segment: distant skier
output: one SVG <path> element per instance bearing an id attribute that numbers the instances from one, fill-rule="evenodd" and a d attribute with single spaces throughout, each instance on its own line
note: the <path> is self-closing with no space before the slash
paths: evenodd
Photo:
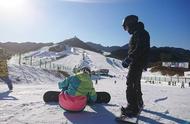
<path id="1" fill-rule="evenodd" d="M 96 84 L 98 84 L 98 80 L 96 78 L 95 83 Z"/>
<path id="2" fill-rule="evenodd" d="M 171 85 L 171 82 L 169 80 L 168 85 Z"/>
<path id="3" fill-rule="evenodd" d="M 135 15 L 128 15 L 124 20 L 122 25 L 125 31 L 128 31 L 129 34 L 132 35 L 132 36 L 129 42 L 128 56 L 126 58 L 122 63 L 122 66 L 126 68 L 129 66 L 129 69 L 127 77 L 127 88 L 126 93 L 127 103 L 128 101 L 127 107 L 122 107 L 121 110 L 121 115 L 128 116 L 137 116 L 143 106 L 144 103 L 143 102 L 141 88 L 141 78 L 143 70 L 143 69 L 147 67 L 148 58 L 150 49 L 150 37 L 148 32 L 144 29 L 144 25 L 142 22 L 138 22 L 138 17 Z"/>
<path id="4" fill-rule="evenodd" d="M 93 103 L 96 101 L 97 97 L 97 95 L 93 86 L 93 85 L 92 81 L 90 77 L 90 73 L 91 71 L 89 67 L 85 66 L 80 68 L 80 72 L 73 76 L 71 76 L 65 79 L 64 81 L 60 82 L 59 83 L 59 89 L 62 89 L 62 93 L 59 96 L 59 103 L 62 108 L 69 111 L 82 111 L 85 107 L 87 103 Z"/>
<path id="5" fill-rule="evenodd" d="M 117 82 L 115 79 L 114 83 L 116 84 Z"/>
<path id="6" fill-rule="evenodd" d="M 6 83 L 7 83 L 9 90 L 12 91 L 13 89 L 12 81 L 9 79 L 8 71 L 7 62 L 8 56 L 7 56 L 2 48 L 0 48 L 0 79 Z"/>
<path id="7" fill-rule="evenodd" d="M 181 88 L 185 88 L 185 85 L 183 81 L 182 80 L 181 87 Z"/>

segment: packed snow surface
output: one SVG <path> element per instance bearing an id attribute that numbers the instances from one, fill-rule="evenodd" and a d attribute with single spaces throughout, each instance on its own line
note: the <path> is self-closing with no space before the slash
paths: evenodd
<path id="1" fill-rule="evenodd" d="M 47 82 L 43 84 L 14 84 L 14 91 L 12 92 L 7 91 L 7 86 L 3 84 L 0 85 L 0 120 L 1 124 L 39 124 L 43 124 L 45 123 L 50 124 L 54 123 L 59 124 L 95 124 L 99 123 L 106 124 L 117 124 L 113 119 L 120 114 L 120 110 L 119 110 L 121 106 L 126 106 L 127 102 L 126 103 L 125 93 L 126 87 L 124 79 L 116 78 L 103 78 L 97 82 L 99 84 L 94 84 L 96 91 L 106 91 L 110 93 L 111 97 L 111 101 L 107 104 L 95 104 L 90 106 L 86 106 L 83 112 L 77 113 L 71 113 L 67 112 L 60 108 L 57 103 L 45 104 L 42 97 L 44 93 L 49 90 L 58 90 L 57 83 L 55 82 Z M 186 88 L 182 89 L 179 87 L 156 85 L 145 83 L 142 82 L 142 89 L 145 106 L 140 116 L 138 124 L 148 123 L 152 123 L 154 124 L 158 123 L 173 124 L 173 123 L 186 124 L 190 123 L 190 101 L 189 96 L 190 92 L 190 88 Z"/>

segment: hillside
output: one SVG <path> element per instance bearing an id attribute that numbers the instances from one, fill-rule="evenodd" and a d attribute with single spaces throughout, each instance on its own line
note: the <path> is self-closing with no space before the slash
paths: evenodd
<path id="1" fill-rule="evenodd" d="M 94 70 L 105 69 L 109 69 L 110 76 L 111 75 L 118 75 L 118 71 L 122 73 L 124 73 L 126 72 L 124 68 L 122 67 L 121 62 L 120 60 L 114 59 L 109 57 L 105 57 L 105 56 L 99 53 L 83 49 L 82 48 L 72 47 L 67 46 L 65 50 L 64 48 L 63 51 L 56 52 L 50 51 L 49 50 L 54 46 L 58 46 L 57 45 L 53 45 L 53 46 L 45 47 L 38 50 L 23 54 L 22 53 L 22 58 L 21 63 L 25 63 L 27 65 L 31 65 L 39 67 L 39 66 L 44 67 L 46 63 L 48 69 L 49 68 L 54 68 L 52 69 L 60 68 L 64 70 L 70 72 L 68 73 L 72 74 L 73 68 L 80 66 L 82 63 L 86 63 L 91 67 L 92 71 Z M 14 56 L 10 61 L 10 63 L 18 63 L 18 56 Z M 32 63 L 29 62 L 31 62 L 30 60 L 32 57 Z"/>
<path id="2" fill-rule="evenodd" d="M 156 47 L 152 47 L 150 51 L 150 55 L 149 62 L 151 63 L 160 62 L 158 61 L 163 61 L 167 62 L 167 61 L 184 62 L 189 62 L 190 60 L 190 50 L 186 50 L 181 48 L 167 47 L 162 47 L 158 48 Z M 111 57 L 113 57 L 121 60 L 125 58 L 128 55 L 127 50 L 128 49 L 118 49 L 118 50 L 111 52 L 110 58 Z"/>
<path id="3" fill-rule="evenodd" d="M 190 50 L 186 50 L 181 48 L 168 47 L 164 47 L 156 48 L 158 47 L 153 47 L 151 48 L 150 57 L 150 62 L 164 61 L 168 61 L 183 62 L 190 62 Z"/>
<path id="4" fill-rule="evenodd" d="M 56 71 L 44 69 L 40 68 L 32 67 L 24 65 L 20 66 L 15 64 L 9 64 L 9 75 L 11 76 L 9 76 L 13 83 L 14 84 L 30 84 L 34 85 L 35 83 L 35 85 L 51 83 L 55 84 L 58 81 L 65 78 L 62 74 Z M 2 83 L 1 79 L 0 82 Z"/>
<path id="5" fill-rule="evenodd" d="M 17 53 L 24 53 L 37 50 L 45 46 L 49 46 L 54 44 L 52 43 L 42 43 L 26 42 L 22 43 L 12 42 L 8 42 L 4 43 L 0 43 L 0 47 L 4 48 L 8 53 L 8 54 L 13 55 Z"/>
<path id="6" fill-rule="evenodd" d="M 152 63 L 163 61 L 167 61 L 184 62 L 189 62 L 190 60 L 190 50 L 186 50 L 181 48 L 167 47 L 157 47 L 153 46 L 152 48 L 151 46 L 149 62 Z M 85 43 L 87 44 L 93 48 L 98 50 L 99 51 L 103 51 L 110 52 L 112 53 L 108 56 L 111 57 L 122 60 L 129 54 L 127 52 L 128 48 L 128 44 L 126 44 L 122 46 L 108 46 L 106 47 L 100 44 L 93 43 L 89 42 Z"/>
<path id="7" fill-rule="evenodd" d="M 100 44 L 98 44 L 90 42 L 85 43 L 87 44 L 93 48 L 98 50 L 101 51 L 110 52 L 120 49 L 120 46 L 109 46 L 111 47 L 108 46 L 106 47 Z"/>
<path id="8" fill-rule="evenodd" d="M 64 45 L 69 45 L 71 47 L 77 47 L 92 51 L 97 52 L 101 52 L 99 51 L 98 50 L 93 48 L 87 44 L 86 43 L 75 36 L 75 37 L 68 39 L 65 40 L 57 44 Z"/>
<path id="9" fill-rule="evenodd" d="M 68 39 L 65 40 L 56 44 L 50 43 L 34 43 L 30 42 L 20 43 L 10 42 L 4 43 L 0 43 L 0 47 L 5 48 L 8 55 L 9 56 L 13 55 L 16 53 L 26 53 L 32 51 L 37 51 L 43 56 L 42 54 L 48 54 L 49 56 L 53 56 L 55 57 L 52 59 L 58 58 L 56 59 L 62 58 L 66 58 L 64 57 L 68 55 L 68 53 L 62 52 L 71 48 L 68 47 L 76 47 L 95 52 L 98 53 L 107 52 L 109 53 L 103 53 L 108 57 L 114 58 L 116 59 L 123 60 L 128 54 L 127 52 L 128 48 L 128 44 L 126 44 L 120 47 L 121 46 L 108 46 L 106 47 L 100 44 L 98 44 L 90 42 L 85 42 L 81 40 L 75 36 L 75 37 Z M 167 47 L 154 47 L 156 46 L 152 47 L 150 51 L 149 64 L 148 66 L 151 67 L 157 63 L 160 62 L 165 62 L 169 61 L 174 62 L 190 62 L 190 50 L 186 50 L 181 48 Z M 47 46 L 47 53 L 39 50 L 40 49 L 45 46 Z M 167 74 L 179 74 L 177 73 L 172 73 L 175 72 L 179 72 L 177 71 L 169 71 L 172 69 L 169 69 Z M 182 75 L 181 69 L 179 75 Z M 71 67 L 72 68 L 78 64 L 76 64 Z M 32 53 L 36 55 L 36 52 Z M 157 70 L 160 71 L 165 71 L 163 70 Z M 68 65 L 67 63 L 66 66 Z"/>
<path id="10" fill-rule="evenodd" d="M 49 48 L 50 51 L 60 52 L 65 49 L 66 49 L 66 45 L 70 46 L 71 47 L 76 47 L 91 51 L 97 52 L 100 53 L 103 51 L 107 52 L 111 52 L 112 53 L 108 56 L 110 57 L 122 60 L 127 56 L 128 43 L 122 46 L 108 46 L 106 47 L 100 44 L 98 44 L 90 42 L 85 42 L 81 40 L 75 36 L 75 37 L 68 39 L 65 40 L 56 44 L 56 46 L 53 46 L 53 43 L 34 43 L 30 42 L 20 43 L 10 42 L 4 43 L 0 43 L 0 47 L 5 48 L 8 52 L 10 54 L 20 53 L 24 53 L 37 50 L 45 46 L 51 46 L 52 46 L 53 47 Z M 162 61 L 173 61 L 182 62 L 186 61 L 186 62 L 190 61 L 190 50 L 186 50 L 181 48 L 167 47 L 155 47 L 155 46 L 151 48 L 150 53 L 150 57 L 149 61 L 150 63 L 154 63 Z"/>
<path id="11" fill-rule="evenodd" d="M 163 75 L 176 76 L 174 75 L 184 76 L 184 72 L 189 71 L 190 71 L 190 69 L 182 68 L 174 68 L 159 66 L 154 66 L 156 67 L 152 67 L 150 71 L 153 72 L 159 72 Z"/>

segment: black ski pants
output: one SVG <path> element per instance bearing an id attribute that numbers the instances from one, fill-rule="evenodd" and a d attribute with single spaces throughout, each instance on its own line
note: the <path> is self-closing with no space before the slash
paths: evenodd
<path id="1" fill-rule="evenodd" d="M 126 85 L 127 83 L 126 98 L 128 103 L 128 107 L 134 108 L 133 109 L 138 111 L 138 105 L 140 100 L 142 100 L 141 84 L 141 79 L 143 68 L 142 66 L 141 68 L 141 66 L 137 64 L 131 63 L 129 66 L 129 72 L 128 70 L 127 80 Z"/>

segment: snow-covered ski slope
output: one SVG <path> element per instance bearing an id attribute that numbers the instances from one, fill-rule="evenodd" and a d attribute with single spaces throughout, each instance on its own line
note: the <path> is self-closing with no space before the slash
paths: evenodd
<path id="1" fill-rule="evenodd" d="M 4 84 L 0 79 L 0 124 L 98 124 L 117 124 L 114 120 L 116 116 L 120 114 L 119 107 L 127 105 L 125 93 L 126 87 L 126 79 L 123 75 L 127 73 L 127 69 L 121 68 L 121 62 L 118 60 L 110 58 L 107 58 L 100 54 L 85 50 L 85 54 L 86 56 L 84 60 L 94 69 L 98 69 L 105 68 L 109 69 L 111 74 L 117 76 L 112 78 L 102 76 L 96 85 L 94 79 L 93 81 L 96 91 L 106 91 L 110 93 L 111 97 L 111 101 L 107 104 L 99 104 L 88 106 L 86 106 L 84 112 L 78 113 L 69 113 L 60 108 L 57 103 L 45 104 L 42 99 L 43 93 L 49 90 L 59 90 L 57 84 L 60 81 L 64 79 L 64 77 L 62 77 L 53 71 L 48 71 L 43 69 L 25 65 L 18 66 L 14 58 L 10 61 L 9 66 L 10 77 L 14 84 L 14 88 L 13 92 L 9 92 L 6 84 Z M 138 122 L 140 124 L 145 124 L 149 123 L 154 124 L 158 124 L 162 123 L 167 124 L 190 124 L 190 101 L 189 97 L 190 93 L 190 89 L 186 83 L 184 90 L 179 87 L 181 86 L 168 86 L 164 81 L 159 84 L 154 84 L 146 83 L 142 79 L 142 89 L 145 106 L 142 112 Z M 74 52 L 68 52 L 67 56 L 63 58 L 53 62 L 66 65 L 73 67 L 78 64 L 80 64 L 84 54 L 82 49 L 76 48 Z M 151 75 L 155 75 L 159 76 L 159 73 L 153 74 L 150 72 L 145 72 L 142 74 L 146 76 Z"/>
<path id="2" fill-rule="evenodd" d="M 93 72 L 93 70 L 95 71 L 101 69 L 109 69 L 109 74 L 117 76 L 119 71 L 120 73 L 118 74 L 125 74 L 126 72 L 126 70 L 122 67 L 121 62 L 120 60 L 115 59 L 107 57 L 99 53 L 94 52 L 86 50 L 80 48 L 76 48 L 68 47 L 65 51 L 59 52 L 52 52 L 48 51 L 48 47 L 46 47 L 42 48 L 42 49 L 28 53 L 22 55 L 21 63 L 25 63 L 28 65 L 30 65 L 30 60 L 32 55 L 32 65 L 35 66 L 39 67 L 40 59 L 42 64 L 46 63 L 45 62 L 51 62 L 52 65 L 60 65 L 68 68 L 71 69 L 66 71 L 72 71 L 73 68 L 76 67 L 80 66 L 83 62 L 87 63 L 90 67 Z M 9 63 L 12 64 L 18 63 L 18 56 L 16 56 L 12 58 Z M 28 59 L 27 61 L 23 59 L 23 58 L 27 57 Z M 62 58 L 56 59 L 55 60 L 56 57 L 60 57 Z M 48 63 L 47 64 L 47 68 L 49 67 Z M 60 56 L 65 56 L 63 57 Z"/>

